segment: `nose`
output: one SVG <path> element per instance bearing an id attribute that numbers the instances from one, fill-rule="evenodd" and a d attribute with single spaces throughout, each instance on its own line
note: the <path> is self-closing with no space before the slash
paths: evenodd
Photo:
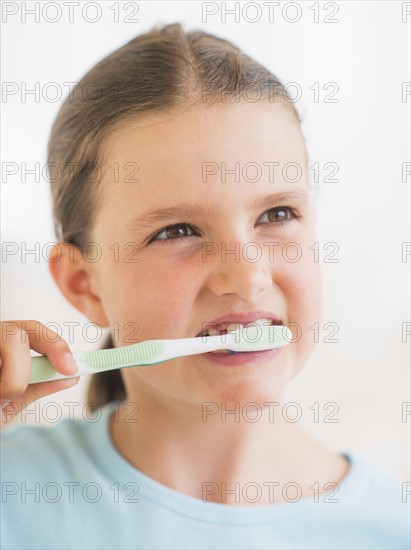
<path id="1" fill-rule="evenodd" d="M 227 294 L 235 294 L 245 299 L 249 299 L 268 288 L 272 285 L 272 278 L 269 263 L 264 252 L 257 243 L 240 243 L 238 241 L 229 245 L 223 242 L 212 258 L 207 257 L 207 261 L 210 262 L 210 271 L 207 282 L 209 290 L 216 296 L 221 296 Z"/>

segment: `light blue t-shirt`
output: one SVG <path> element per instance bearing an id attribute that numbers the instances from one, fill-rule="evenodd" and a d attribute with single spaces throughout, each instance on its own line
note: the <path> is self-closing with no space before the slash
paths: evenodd
<path id="1" fill-rule="evenodd" d="M 379 549 L 405 550 L 410 548 L 410 495 L 405 483 L 357 452 L 343 454 L 351 463 L 349 471 L 332 497 L 336 502 L 328 502 L 323 493 L 316 503 L 314 497 L 273 505 L 238 506 L 209 502 L 182 494 L 152 479 L 131 465 L 114 447 L 108 431 L 113 403 L 102 407 L 99 421 L 65 419 L 52 426 L 11 425 L 2 430 L 1 473 L 2 503 L 0 546 L 2 550 L 17 549 L 185 549 L 307 549 L 342 550 Z"/>

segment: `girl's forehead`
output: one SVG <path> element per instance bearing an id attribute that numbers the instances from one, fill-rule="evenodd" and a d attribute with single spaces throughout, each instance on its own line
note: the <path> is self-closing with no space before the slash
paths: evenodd
<path id="1" fill-rule="evenodd" d="M 224 157 L 239 161 L 246 156 L 255 158 L 265 156 L 268 162 L 274 156 L 285 156 L 300 157 L 305 155 L 305 146 L 300 127 L 290 110 L 280 104 L 274 105 L 267 102 L 257 104 L 243 103 L 223 105 L 198 105 L 188 108 L 162 113 L 152 113 L 125 121 L 110 133 L 102 146 L 105 156 L 111 159 L 129 157 L 130 161 L 138 157 L 141 163 L 154 161 L 157 168 L 161 168 L 158 162 L 159 158 L 189 161 L 207 161 L 210 154 L 224 161 Z"/>
<path id="2" fill-rule="evenodd" d="M 294 187 L 306 190 L 306 156 L 305 145 L 298 125 L 284 108 L 270 105 L 235 104 L 225 106 L 217 105 L 170 113 L 147 115 L 145 119 L 129 121 L 113 132 L 106 144 L 104 177 L 108 184 L 108 197 L 119 207 L 129 210 L 129 206 L 133 205 L 133 210 L 157 208 L 166 203 L 172 206 L 187 200 L 209 204 L 221 201 L 241 204 L 250 200 L 252 196 L 287 191 Z M 111 183 L 115 174 L 118 183 Z"/>

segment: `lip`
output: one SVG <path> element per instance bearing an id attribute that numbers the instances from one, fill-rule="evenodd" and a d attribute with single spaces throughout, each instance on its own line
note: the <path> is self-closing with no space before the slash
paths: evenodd
<path id="1" fill-rule="evenodd" d="M 252 352 L 244 352 L 231 355 L 207 352 L 201 356 L 206 359 L 206 360 L 221 367 L 234 367 L 247 365 L 251 366 L 272 360 L 278 356 L 284 348 L 282 347 L 274 349 Z"/>
<path id="2" fill-rule="evenodd" d="M 211 321 L 203 322 L 203 329 L 195 336 L 197 337 L 202 335 L 202 334 L 208 326 L 215 326 L 224 323 L 228 324 L 233 323 L 240 323 L 244 325 L 249 324 L 258 319 L 266 318 L 271 320 L 279 324 L 283 324 L 283 321 L 281 317 L 274 313 L 266 310 L 253 310 L 255 311 L 243 312 L 233 312 L 216 318 Z M 252 355 L 251 351 L 246 353 L 249 355 Z M 261 353 L 260 351 L 255 353 Z"/>

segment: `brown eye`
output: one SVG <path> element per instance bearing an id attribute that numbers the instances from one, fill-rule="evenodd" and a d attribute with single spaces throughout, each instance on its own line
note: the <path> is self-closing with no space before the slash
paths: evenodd
<path id="1" fill-rule="evenodd" d="M 294 219 L 301 217 L 295 213 L 290 207 L 277 207 L 266 211 L 260 217 L 260 218 L 264 217 L 268 218 L 265 222 L 272 223 L 276 223 L 280 225 L 290 223 Z"/>
<path id="2" fill-rule="evenodd" d="M 180 226 L 173 226 L 165 230 L 165 234 L 171 239 L 180 237 L 187 236 L 187 233 L 186 226 Z"/>
<path id="3" fill-rule="evenodd" d="M 178 224 L 170 226 L 164 228 L 159 232 L 151 239 L 150 239 L 149 243 L 155 241 L 166 241 L 182 239 L 186 237 L 189 237 L 193 235 L 193 229 L 186 224 Z"/>
<path id="4" fill-rule="evenodd" d="M 287 209 L 285 208 L 275 208 L 277 209 L 272 209 L 268 211 L 268 215 L 270 223 L 271 222 L 283 222 L 288 220 L 289 213 Z"/>

